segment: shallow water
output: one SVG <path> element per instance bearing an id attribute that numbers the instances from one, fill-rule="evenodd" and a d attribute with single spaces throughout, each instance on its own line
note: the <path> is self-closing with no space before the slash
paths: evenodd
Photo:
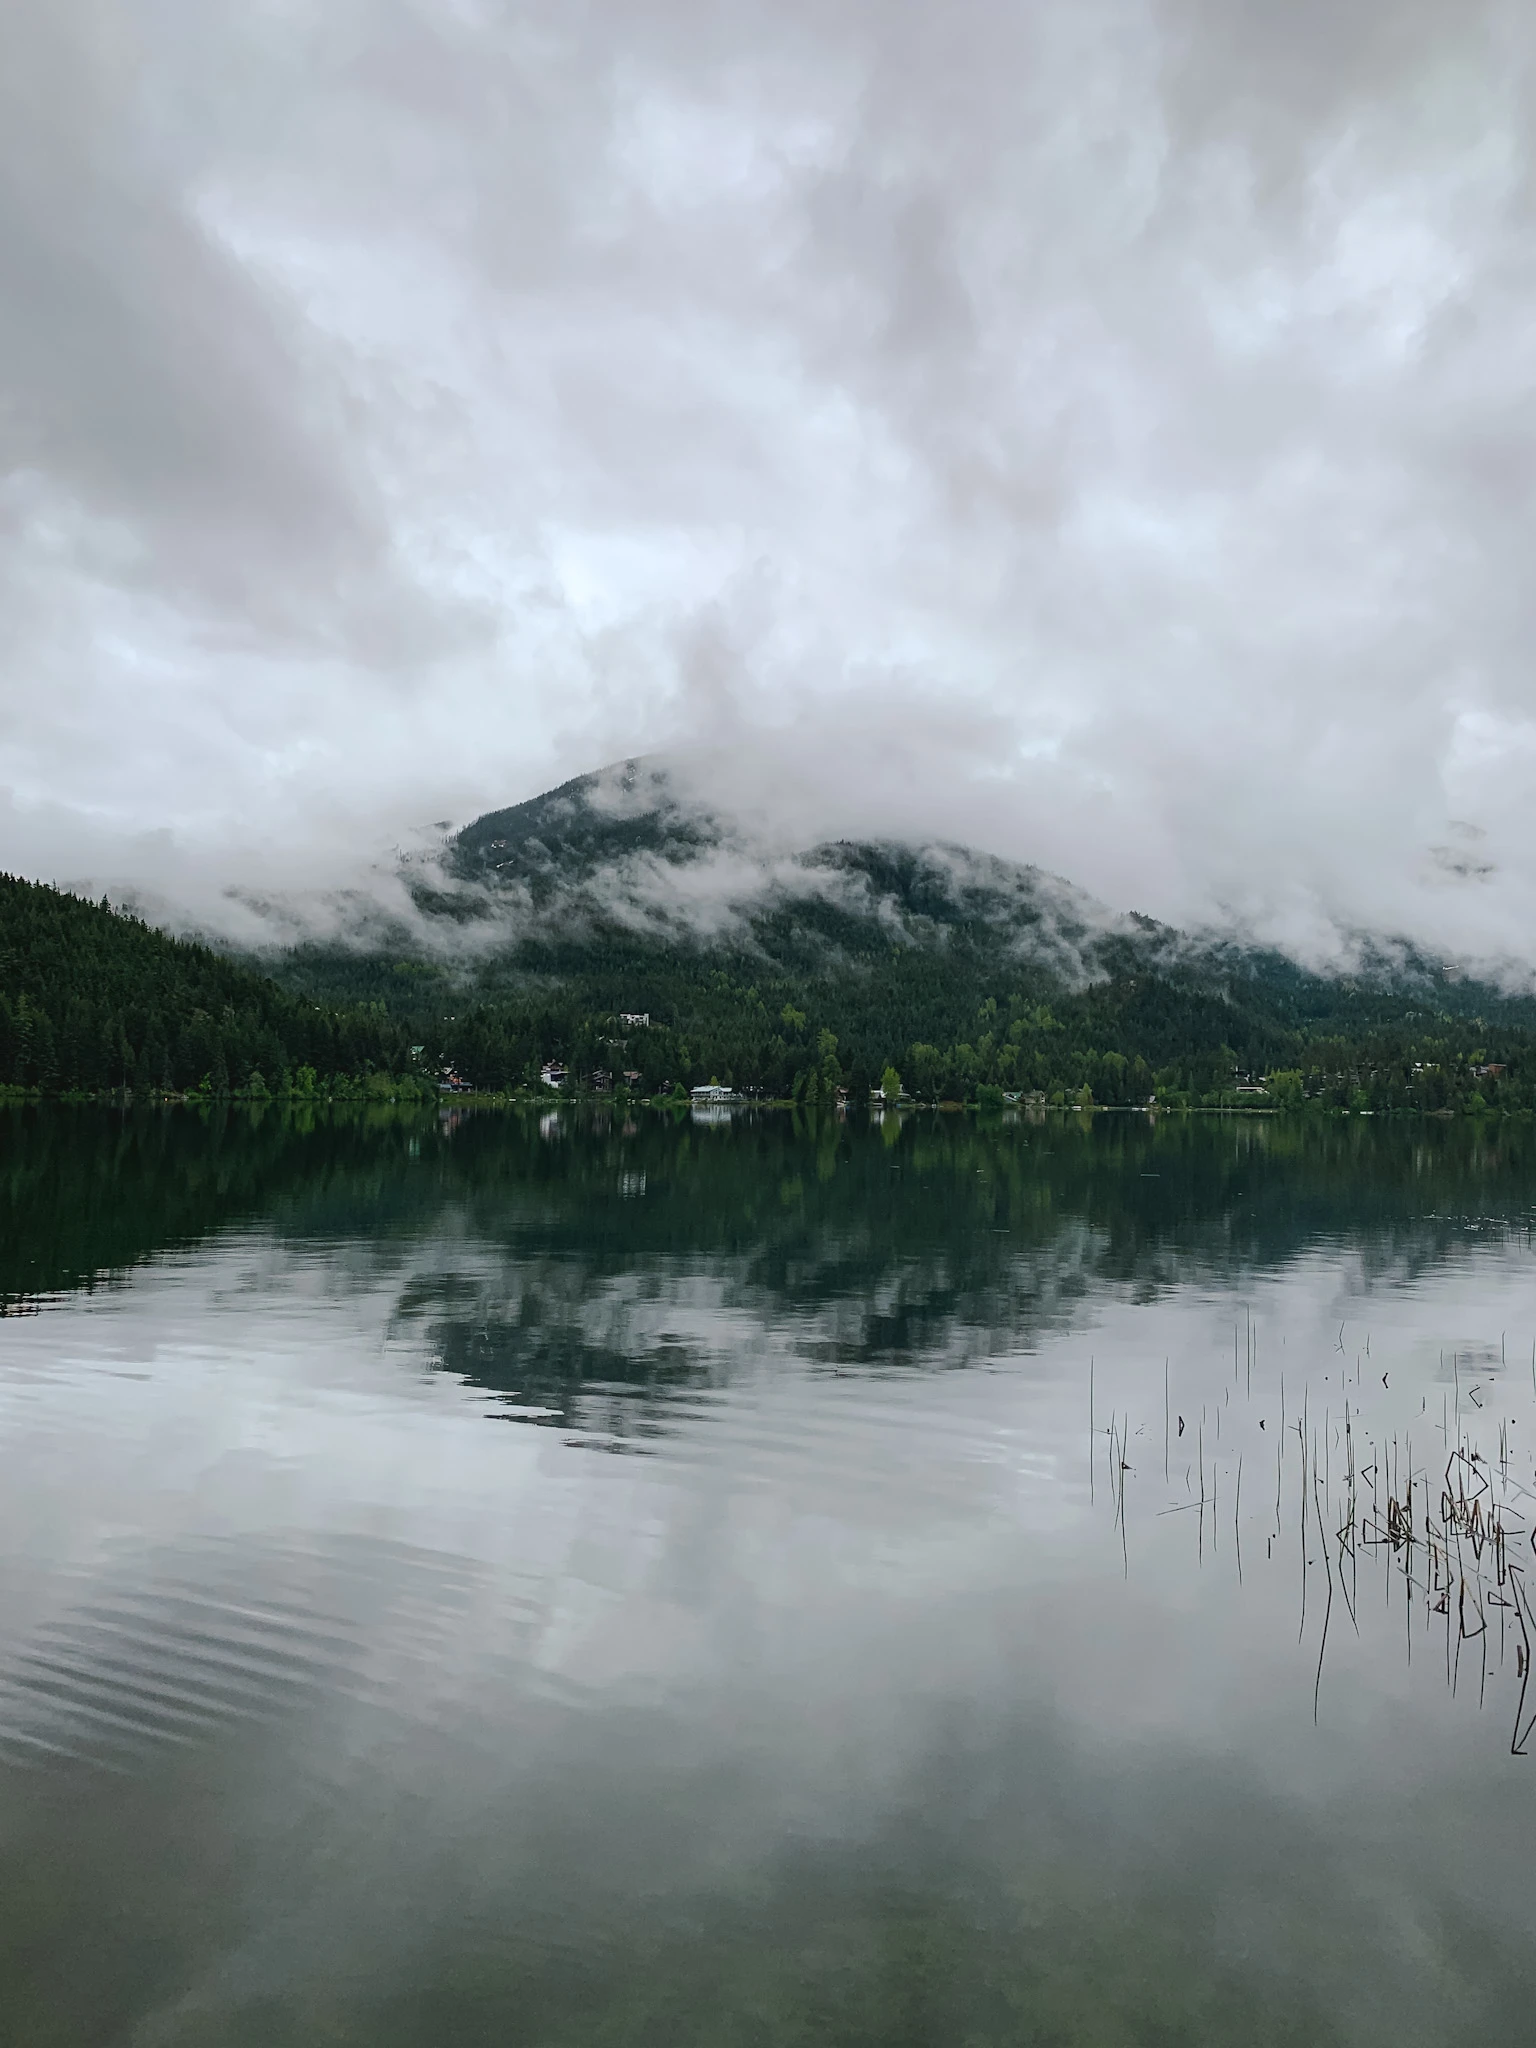
<path id="1" fill-rule="evenodd" d="M 1536 1911 L 1525 1877 L 1536 1812 L 1526 1679 L 1536 1491 L 1535 1144 L 1516 1126 L 1066 1118 L 988 1126 L 937 1115 L 868 1125 L 373 1114 L 324 1122 L 58 1110 L 0 1117 L 0 2035 L 28 2044 L 355 2043 L 1425 2043 L 1529 2033 Z"/>

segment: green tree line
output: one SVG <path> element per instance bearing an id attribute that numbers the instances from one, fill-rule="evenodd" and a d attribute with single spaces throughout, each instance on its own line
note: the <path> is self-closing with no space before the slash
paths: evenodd
<path id="1" fill-rule="evenodd" d="M 0 1086 L 47 1094 L 170 1091 L 314 1093 L 326 1086 L 366 1087 L 376 1075 L 394 1087 L 415 1083 L 405 1025 L 376 1004 L 333 1005 L 305 999 L 206 946 L 172 938 L 133 916 L 47 886 L 0 875 Z"/>
<path id="2" fill-rule="evenodd" d="M 301 949 L 262 973 L 209 947 L 172 938 L 135 917 L 45 886 L 0 876 L 0 1085 L 43 1093 L 428 1095 L 446 1071 L 479 1090 L 507 1092 L 536 1088 L 545 1061 L 562 1062 L 577 1092 L 626 1083 L 648 1096 L 709 1081 L 815 1108 L 880 1092 L 925 1101 L 1001 1102 L 1010 1096 L 1110 1106 L 1210 1107 L 1249 1102 L 1289 1109 L 1524 1113 L 1536 1107 L 1535 1003 L 1462 989 L 1432 1004 L 1423 993 L 1315 976 L 1268 957 L 1151 973 L 1131 955 L 1103 980 L 1073 989 L 961 926 L 933 949 L 873 942 L 866 930 L 812 933 L 787 922 L 773 948 L 658 944 L 615 931 L 527 948 L 472 969 L 416 956 Z"/>

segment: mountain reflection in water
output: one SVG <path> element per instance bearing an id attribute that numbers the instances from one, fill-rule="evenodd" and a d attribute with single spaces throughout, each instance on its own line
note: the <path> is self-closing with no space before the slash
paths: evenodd
<path id="1" fill-rule="evenodd" d="M 1529 1231 L 1534 1143 L 1524 1126 L 1066 1116 L 993 1124 L 942 1115 L 806 1126 L 776 1115 L 519 1116 L 0 1112 L 0 1656 L 0 2021 L 27 2043 L 1441 2042 L 1474 2027 L 1521 2039 L 1532 1981 L 1529 1574 L 1536 1495 L 1536 1304 Z"/>

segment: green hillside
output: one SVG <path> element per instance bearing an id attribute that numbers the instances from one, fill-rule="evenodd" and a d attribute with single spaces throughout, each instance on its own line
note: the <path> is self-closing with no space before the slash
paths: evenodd
<path id="1" fill-rule="evenodd" d="M 169 937 L 135 917 L 40 884 L 0 874 L 0 1086 L 45 1092 L 207 1089 L 218 1094 L 250 1086 L 253 1073 L 264 1088 L 311 1087 L 315 1076 L 404 1073 L 409 1066 L 409 1038 L 401 1025 L 376 1006 L 317 1004 L 205 946 Z"/>
<path id="2" fill-rule="evenodd" d="M 319 996 L 377 1000 L 476 1086 L 500 1090 L 533 1082 L 541 1061 L 556 1055 L 578 1076 L 637 1074 L 643 1092 L 715 1078 L 775 1097 L 824 1096 L 826 1083 L 859 1097 L 894 1066 L 909 1092 L 926 1099 L 972 1099 L 983 1089 L 1076 1098 L 1085 1087 L 1099 1104 L 1211 1105 L 1268 1075 L 1277 1100 L 1314 1099 L 1329 1106 L 1424 1110 L 1531 1107 L 1533 1009 L 1484 990 L 1485 1010 L 1440 1009 L 1420 993 L 1356 987 L 1263 961 L 1219 971 L 1208 966 L 1116 975 L 1074 990 L 962 933 L 941 951 L 845 950 L 833 966 L 809 960 L 797 970 L 733 945 L 658 946 L 617 930 L 523 945 L 464 984 L 452 970 L 415 959 L 302 952 L 281 967 L 286 983 Z M 647 1027 L 619 1021 L 632 1013 L 649 1014 Z"/>

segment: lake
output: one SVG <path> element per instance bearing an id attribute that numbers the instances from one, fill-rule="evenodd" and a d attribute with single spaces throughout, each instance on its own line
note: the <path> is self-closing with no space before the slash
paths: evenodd
<path id="1" fill-rule="evenodd" d="M 750 2044 L 1407 2044 L 1526 2039 L 1536 1978 L 1536 1685 L 1527 1690 L 1536 1593 L 1536 1137 L 1522 1124 L 1049 1115 L 1032 1122 L 932 1114 L 806 1125 L 787 1114 L 131 1111 L 0 1110 L 0 2037 L 33 2047 Z"/>

